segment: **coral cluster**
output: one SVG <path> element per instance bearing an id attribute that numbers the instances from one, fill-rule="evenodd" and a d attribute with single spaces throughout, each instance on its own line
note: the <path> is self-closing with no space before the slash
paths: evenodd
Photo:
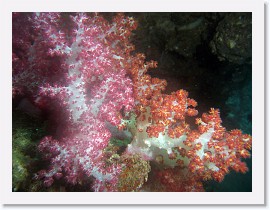
<path id="1" fill-rule="evenodd" d="M 167 82 L 161 79 L 151 77 L 147 72 L 151 68 L 157 68 L 157 62 L 153 61 L 146 62 L 144 54 L 133 54 L 134 47 L 130 42 L 130 37 L 137 24 L 133 18 L 118 14 L 111 20 L 107 20 L 98 14 L 83 14 L 39 13 L 29 14 L 13 13 L 13 99 L 19 96 L 29 98 L 35 106 L 49 114 L 50 123 L 53 130 L 52 135 L 43 137 L 37 147 L 49 167 L 36 173 L 35 178 L 43 181 L 44 185 L 48 187 L 52 185 L 55 180 L 63 179 L 69 184 L 82 184 L 87 177 L 92 183 L 89 189 L 96 191 L 141 191 L 151 169 L 150 162 L 156 169 L 151 172 L 160 180 L 161 189 L 165 191 L 204 191 L 200 181 L 214 179 L 221 182 L 230 169 L 244 173 L 248 170 L 241 158 L 249 158 L 251 146 L 251 136 L 243 133 L 239 130 L 228 131 L 222 126 L 218 109 L 213 109 L 196 119 L 196 127 L 187 123 L 186 118 L 196 116 L 199 112 L 194 108 L 198 105 L 194 99 L 188 98 L 188 92 L 184 90 L 179 90 L 170 94 L 164 94 Z M 130 143 L 120 151 L 120 146 L 112 146 L 110 141 L 114 139 L 123 140 L 128 138 Z"/>

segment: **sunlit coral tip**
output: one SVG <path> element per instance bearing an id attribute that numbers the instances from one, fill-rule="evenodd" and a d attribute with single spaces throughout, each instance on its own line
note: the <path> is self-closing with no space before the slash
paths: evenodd
<path id="1" fill-rule="evenodd" d="M 187 100 L 188 106 L 191 106 L 196 107 L 198 105 L 196 101 L 193 99 L 188 98 Z"/>
<path id="2" fill-rule="evenodd" d="M 197 110 L 192 108 L 188 108 L 187 111 L 187 115 L 190 116 L 195 116 L 199 113 L 198 112 Z"/>

